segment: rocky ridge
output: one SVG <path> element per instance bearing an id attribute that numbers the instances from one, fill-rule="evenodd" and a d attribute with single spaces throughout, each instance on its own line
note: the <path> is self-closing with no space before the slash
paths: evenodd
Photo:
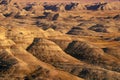
<path id="1" fill-rule="evenodd" d="M 1 49 L 0 50 L 0 79 L 3 80 L 42 80 L 120 80 L 120 59 L 119 50 L 120 44 L 119 40 L 120 34 L 119 35 L 120 30 L 119 15 L 120 11 L 119 4 L 120 2 L 108 2 L 86 3 L 82 4 L 78 2 L 60 3 L 50 3 L 38 2 L 30 1 L 32 2 L 24 1 L 20 1 L 16 2 L 16 0 L 0 0 L 0 45 Z"/>

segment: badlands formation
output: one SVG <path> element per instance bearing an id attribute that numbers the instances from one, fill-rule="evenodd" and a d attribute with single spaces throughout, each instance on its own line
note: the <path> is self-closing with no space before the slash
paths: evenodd
<path id="1" fill-rule="evenodd" d="M 99 2 L 96 0 L 87 1 L 87 3 L 83 0 L 74 0 L 74 2 L 68 1 L 62 1 L 58 0 L 58 2 L 55 0 L 47 0 L 43 1 L 37 0 L 19 0 L 21 1 L 13 0 L 0 0 L 0 80 L 120 80 L 120 49 L 119 51 L 120 45 L 120 0 L 103 0 Z"/>

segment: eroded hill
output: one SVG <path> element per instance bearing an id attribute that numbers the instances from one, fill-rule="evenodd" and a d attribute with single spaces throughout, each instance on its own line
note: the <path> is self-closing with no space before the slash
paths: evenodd
<path id="1" fill-rule="evenodd" d="M 120 78 L 120 49 L 119 51 L 120 45 L 120 22 L 119 24 L 120 18 L 120 1 L 111 2 L 87 3 L 71 2 L 67 3 L 62 1 L 59 3 L 54 2 L 49 3 L 39 2 L 30 1 L 30 2 L 25 1 L 20 1 L 16 2 L 15 0 L 0 0 L 0 80 L 119 80 Z"/>

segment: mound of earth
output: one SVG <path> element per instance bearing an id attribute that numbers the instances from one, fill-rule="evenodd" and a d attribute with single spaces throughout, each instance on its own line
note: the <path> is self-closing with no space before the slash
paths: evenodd
<path id="1" fill-rule="evenodd" d="M 109 50 L 103 48 L 103 50 L 100 48 L 90 44 L 91 43 L 76 41 L 74 41 L 70 43 L 68 47 L 65 51 L 74 57 L 79 59 L 80 60 L 88 62 L 95 65 L 98 65 L 107 69 L 113 70 L 114 72 L 114 70 L 119 72 L 119 67 L 117 67 L 113 64 L 117 64 L 115 65 L 120 66 L 120 64 L 119 59 L 113 56 L 110 55 L 106 55 L 108 54 L 104 53 L 104 50 L 107 51 Z M 108 56 L 110 57 L 108 58 L 107 56 Z"/>
<path id="2" fill-rule="evenodd" d="M 0 79 L 3 80 L 16 79 L 14 80 L 23 79 L 32 79 L 36 80 L 40 79 L 44 80 L 48 79 L 57 80 L 83 80 L 83 79 L 76 77 L 68 73 L 61 71 L 57 70 L 53 67 L 52 66 L 41 61 L 36 58 L 24 49 L 22 47 L 18 47 L 12 40 L 8 39 L 0 39 L 0 48 L 1 46 L 0 53 Z"/>
<path id="3" fill-rule="evenodd" d="M 118 20 L 120 20 L 120 14 L 119 14 L 115 16 L 114 15 L 113 19 Z"/>
<path id="4" fill-rule="evenodd" d="M 74 0 L 76 1 L 68 0 L 70 1 L 64 0 L 57 0 L 59 1 L 51 0 L 46 0 L 42 1 L 38 0 L 0 0 L 0 80 L 119 80 L 120 78 L 120 54 L 119 56 L 120 50 L 119 51 L 120 43 L 120 24 L 119 22 L 120 18 L 119 13 L 120 15 L 120 1 L 116 0 L 106 0 L 102 1 L 94 0 Z"/>
<path id="5" fill-rule="evenodd" d="M 106 33 L 107 31 L 106 27 L 107 29 L 107 27 L 103 25 L 99 24 L 95 24 L 97 25 L 93 25 L 93 26 L 89 28 L 89 30 L 93 30 L 93 31 Z"/>
<path id="6" fill-rule="evenodd" d="M 106 75 L 111 75 L 111 73 L 110 72 L 98 67 L 95 68 L 94 66 L 94 68 L 91 66 L 82 62 L 77 60 L 63 52 L 62 49 L 53 42 L 48 40 L 42 39 L 37 38 L 39 39 L 34 39 L 33 43 L 26 49 L 39 59 L 47 63 L 51 64 L 59 69 L 61 69 L 65 71 L 70 72 L 70 73 L 86 79 L 88 80 L 96 78 L 93 76 L 95 75 L 91 75 L 95 70 L 95 73 L 93 74 L 97 75 L 96 79 L 99 79 L 97 80 L 107 78 L 107 79 L 109 78 L 103 75 L 102 75 L 101 79 L 99 76 L 99 72 L 102 72 L 100 71 L 105 72 L 103 71 L 107 72 Z M 100 55 L 103 55 L 103 51 L 101 49 L 100 51 L 96 50 L 94 51 L 99 51 L 94 53 L 96 54 L 92 54 L 99 58 Z M 116 73 L 118 76 L 115 78 L 119 77 L 119 74 Z M 85 71 L 89 71 L 84 73 L 84 70 L 85 68 Z M 75 50 L 74 47 L 73 49 Z M 90 57 L 89 58 L 91 61 Z M 86 49 L 85 51 L 87 51 Z M 91 58 L 93 58 L 92 56 Z M 99 52 L 101 53 L 98 53 Z M 86 66 L 87 65 L 89 66 Z"/>

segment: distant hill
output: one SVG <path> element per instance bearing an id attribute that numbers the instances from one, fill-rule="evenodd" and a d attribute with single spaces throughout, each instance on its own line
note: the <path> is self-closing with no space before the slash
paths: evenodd
<path id="1" fill-rule="evenodd" d="M 97 2 L 107 2 L 116 1 L 120 1 L 120 0 L 19 0 L 19 2 L 38 2 L 36 1 L 45 2 L 78 2 L 82 3 L 91 2 L 89 3 L 94 2 L 92 3 Z M 14 0 L 12 1 L 18 2 L 18 0 Z"/>

